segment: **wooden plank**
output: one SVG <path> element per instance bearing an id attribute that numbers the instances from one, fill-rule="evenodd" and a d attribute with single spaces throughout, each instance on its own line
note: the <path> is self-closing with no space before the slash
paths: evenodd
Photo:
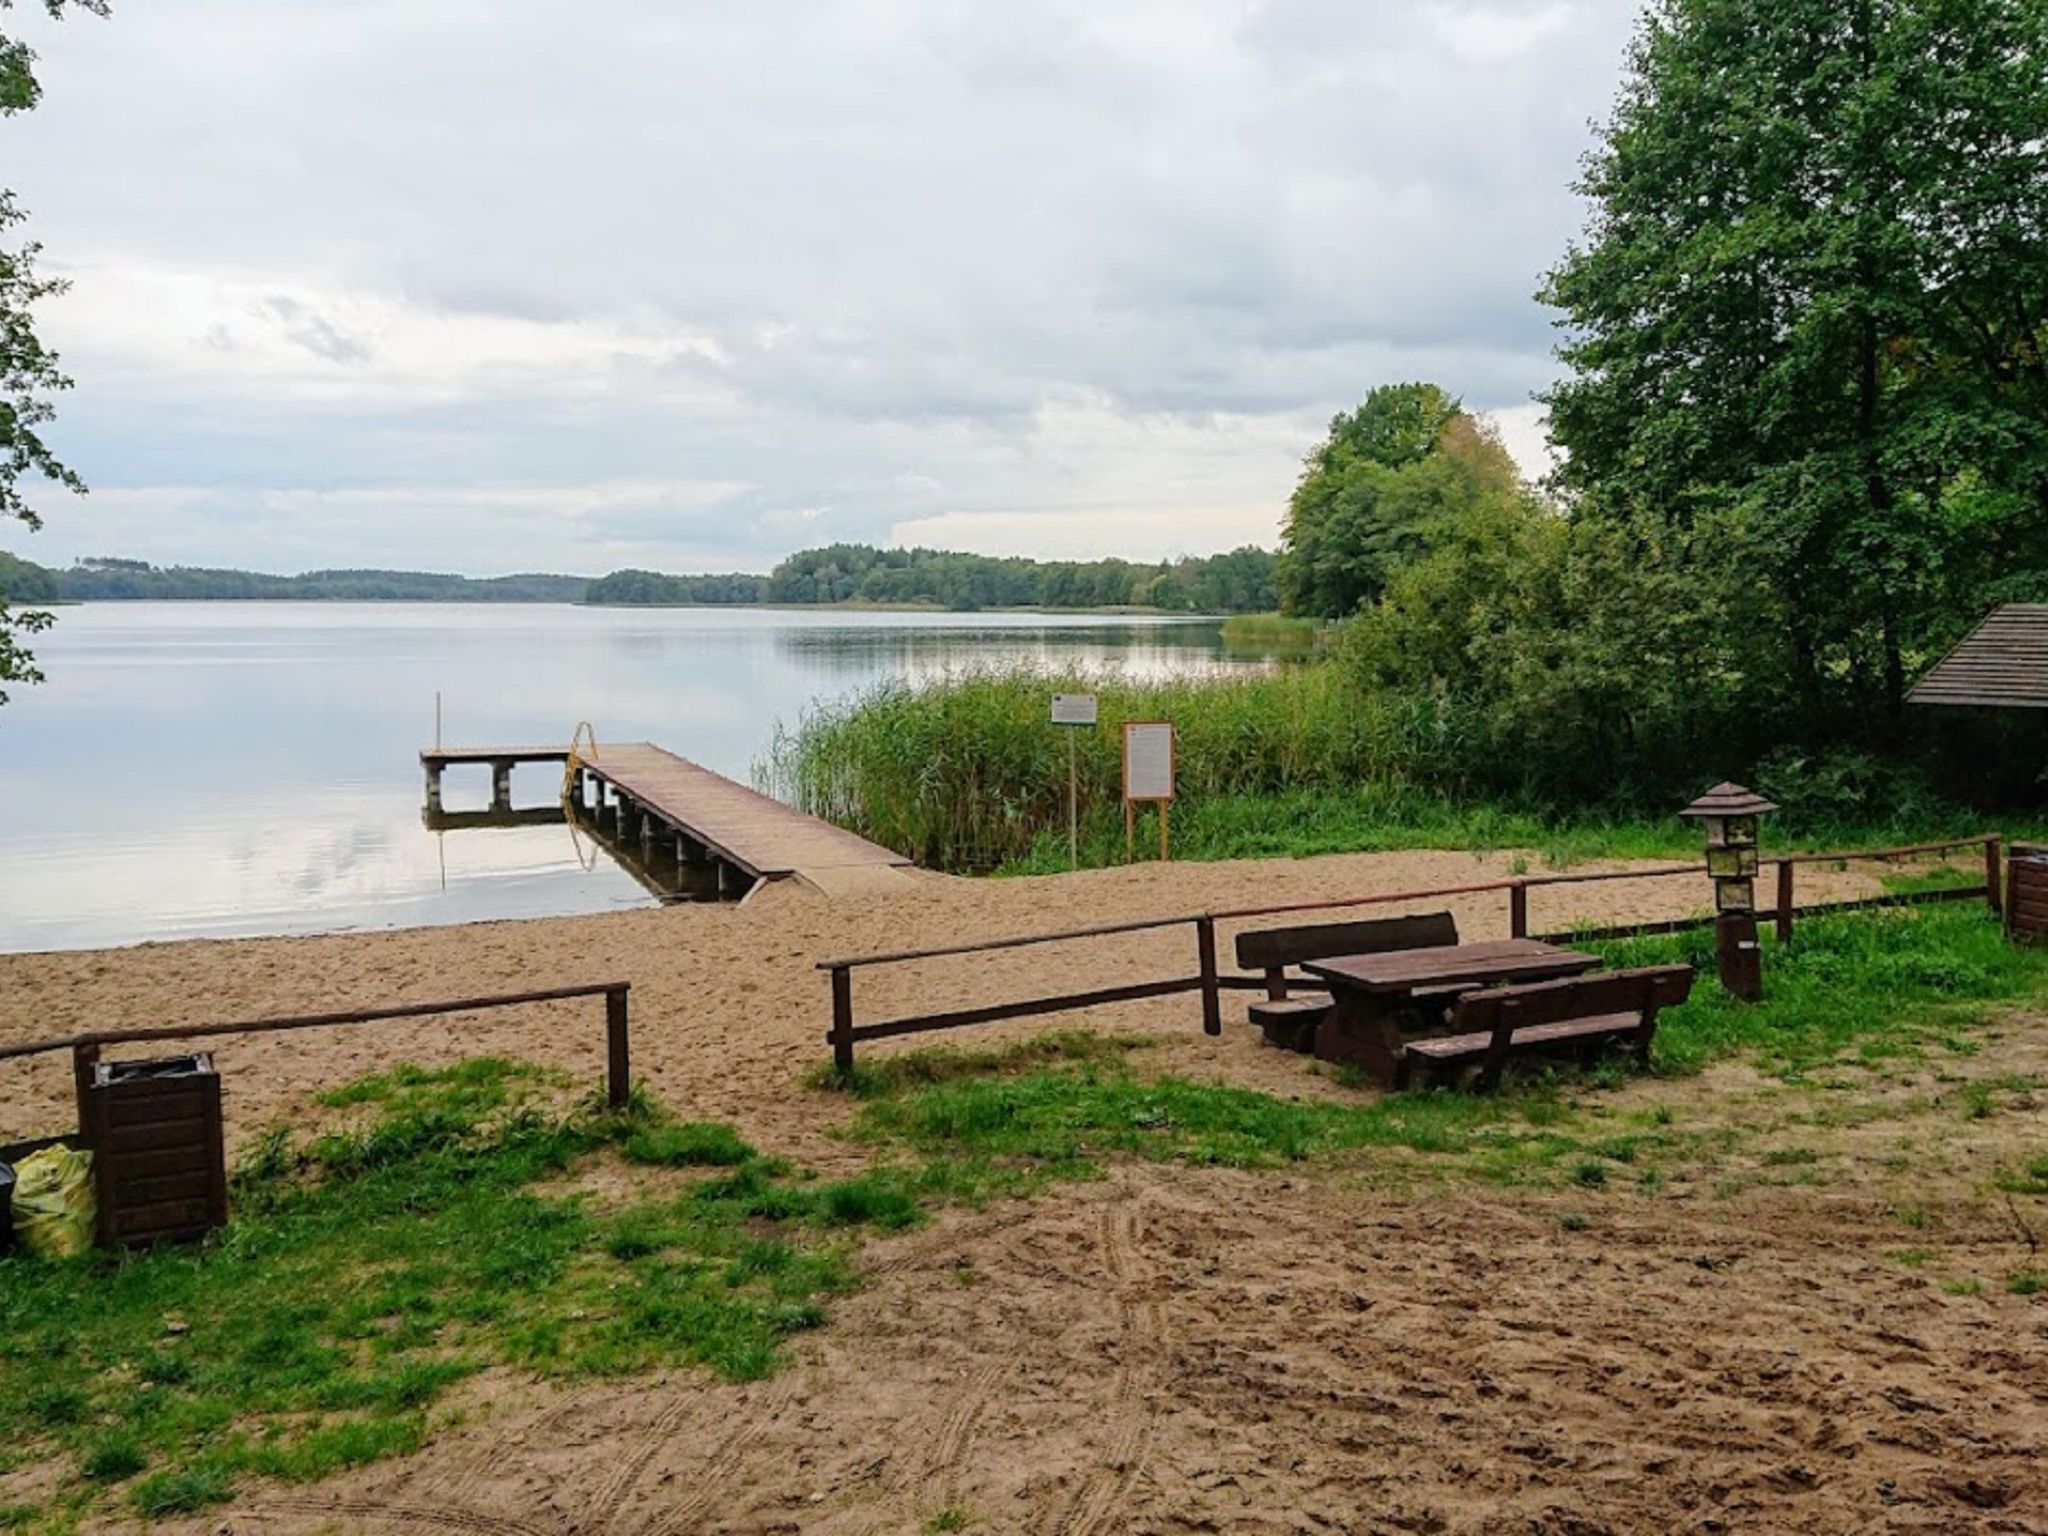
<path id="1" fill-rule="evenodd" d="M 1303 970 L 1334 983 L 1376 993 L 1393 993 L 1471 981 L 1503 981 L 1518 977 L 1549 977 L 1599 965 L 1599 957 L 1531 940 L 1505 940 L 1474 944 L 1345 957 L 1306 963 Z"/>
<path id="2" fill-rule="evenodd" d="M 566 763 L 570 754 L 567 746 L 465 746 L 422 749 L 419 756 L 423 765 L 484 764 L 499 762 L 526 763 L 555 762 Z"/>
<path id="3" fill-rule="evenodd" d="M 1533 1048 L 1546 1044 L 1633 1032 L 1641 1025 L 1640 1014 L 1625 1013 L 1596 1016 L 1518 1027 L 1512 1036 L 1511 1049 Z M 1493 1039 L 1489 1031 L 1458 1035 L 1422 1038 L 1405 1042 L 1404 1051 L 1439 1061 L 1483 1055 Z"/>
<path id="4" fill-rule="evenodd" d="M 1455 920 L 1449 911 L 1400 917 L 1250 930 L 1237 935 L 1234 948 L 1239 966 L 1246 969 L 1261 969 L 1328 957 L 1457 945 L 1458 937 Z"/>
<path id="5" fill-rule="evenodd" d="M 753 879 L 781 879 L 810 870 L 855 866 L 902 867 L 912 862 L 906 857 L 804 813 L 650 743 L 608 745 L 579 760 L 585 771 L 633 799 L 645 814 L 678 829 Z"/>
<path id="6" fill-rule="evenodd" d="M 64 1049 L 95 1051 L 104 1045 L 150 1041 L 174 1041 L 394 1020 L 477 1011 L 501 1007 L 596 996 L 626 985 L 618 981 L 437 1002 L 211 1024 L 178 1025 L 98 1032 L 0 1047 L 0 1060 Z"/>
<path id="7" fill-rule="evenodd" d="M 130 1151 L 120 1157 L 118 1174 L 124 1178 L 148 1178 L 183 1173 L 198 1166 L 194 1150 L 196 1143 L 149 1151 Z"/>
<path id="8" fill-rule="evenodd" d="M 108 1113 L 124 1127 L 192 1119 L 203 1115 L 211 1096 L 206 1092 L 202 1082 L 196 1080 L 190 1083 L 118 1085 L 100 1091 L 107 1092 L 113 1102 Z M 145 1087 L 153 1089 L 160 1087 L 171 1091 L 144 1092 Z"/>
<path id="9" fill-rule="evenodd" d="M 114 1181 L 115 1199 L 123 1212 L 153 1203 L 170 1200 L 205 1199 L 210 1193 L 212 1178 L 210 1171 L 198 1158 L 187 1158 L 188 1171 L 147 1178 L 128 1177 L 125 1163 L 117 1171 Z"/>
<path id="10" fill-rule="evenodd" d="M 130 1151 L 151 1151 L 203 1147 L 207 1140 L 207 1121 L 196 1117 L 137 1126 L 116 1125 L 104 1132 L 104 1149 L 117 1156 Z"/>
<path id="11" fill-rule="evenodd" d="M 1194 976 L 987 1006 L 853 1027 L 850 1034 L 855 1041 L 948 1029 L 973 1024 L 1073 1010 L 1201 990 L 1202 978 Z M 842 1033 L 836 1029 L 827 1038 L 835 1041 Z"/>

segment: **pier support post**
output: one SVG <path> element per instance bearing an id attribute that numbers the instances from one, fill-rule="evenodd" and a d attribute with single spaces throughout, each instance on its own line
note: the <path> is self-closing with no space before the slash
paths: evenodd
<path id="1" fill-rule="evenodd" d="M 652 816 L 643 817 L 640 829 L 640 839 L 641 855 L 643 864 L 651 864 L 653 857 L 656 838 L 656 822 Z"/>
<path id="2" fill-rule="evenodd" d="M 442 777 L 444 766 L 440 761 L 434 761 L 427 764 L 425 768 L 425 784 L 426 806 L 430 812 L 439 813 L 442 808 Z"/>
<path id="3" fill-rule="evenodd" d="M 495 811 L 509 811 L 511 807 L 511 784 L 513 763 L 505 760 L 496 760 L 492 762 L 493 790 L 491 809 Z"/>

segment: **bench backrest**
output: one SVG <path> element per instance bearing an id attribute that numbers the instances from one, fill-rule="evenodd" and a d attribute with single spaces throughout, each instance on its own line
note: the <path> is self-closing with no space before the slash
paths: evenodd
<path id="1" fill-rule="evenodd" d="M 1690 965 L 1667 965 L 1597 973 L 1567 979 L 1501 987 L 1466 994 L 1457 1003 L 1453 1029 L 1457 1033 L 1492 1031 L 1502 1027 L 1504 1010 L 1509 1028 L 1632 1012 L 1651 1018 L 1660 1008 L 1678 1006 L 1688 999 L 1695 973 Z"/>
<path id="2" fill-rule="evenodd" d="M 1341 955 L 1371 953 L 1458 944 L 1458 934 L 1454 918 L 1449 911 L 1380 919 L 1276 928 L 1240 933 L 1234 940 L 1238 965 L 1244 970 L 1269 971 L 1306 961 Z"/>

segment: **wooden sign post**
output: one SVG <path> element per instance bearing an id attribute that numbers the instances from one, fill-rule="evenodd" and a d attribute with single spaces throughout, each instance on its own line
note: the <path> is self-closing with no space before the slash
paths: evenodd
<path id="1" fill-rule="evenodd" d="M 1164 721 L 1147 722 L 1131 721 L 1124 724 L 1123 779 L 1126 824 L 1127 862 L 1134 861 L 1136 811 L 1140 802 L 1157 805 L 1160 818 L 1160 860 L 1170 859 L 1169 811 L 1175 792 L 1175 735 L 1172 723 Z"/>
<path id="2" fill-rule="evenodd" d="M 1072 729 L 1093 728 L 1098 721 L 1098 700 L 1096 695 L 1056 693 L 1052 696 L 1051 721 L 1056 726 L 1069 728 L 1069 806 L 1070 868 L 1078 868 L 1078 799 L 1077 748 Z"/>

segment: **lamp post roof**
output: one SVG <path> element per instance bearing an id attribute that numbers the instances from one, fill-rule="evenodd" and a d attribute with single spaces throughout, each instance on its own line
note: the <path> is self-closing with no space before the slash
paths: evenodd
<path id="1" fill-rule="evenodd" d="M 1696 818 L 1755 816 L 1778 810 L 1777 804 L 1738 784 L 1725 781 L 1710 789 L 1678 814 L 1682 816 Z"/>

